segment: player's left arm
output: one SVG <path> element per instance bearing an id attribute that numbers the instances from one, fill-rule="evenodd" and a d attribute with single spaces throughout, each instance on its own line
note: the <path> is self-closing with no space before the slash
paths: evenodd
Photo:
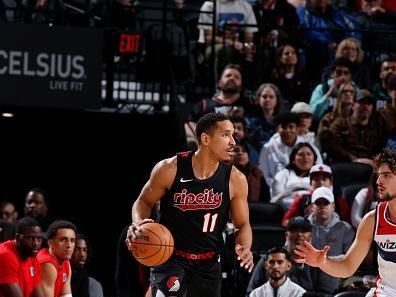
<path id="1" fill-rule="evenodd" d="M 62 289 L 60 293 L 60 297 L 64 296 L 65 297 L 71 297 L 72 292 L 71 287 L 71 282 L 72 270 L 70 264 L 70 262 L 68 262 L 69 270 L 69 274 L 65 283 L 64 284 Z"/>
<path id="2" fill-rule="evenodd" d="M 247 201 L 248 191 L 248 184 L 245 175 L 235 167 L 233 167 L 231 173 L 229 187 L 231 200 L 230 203 L 230 207 L 233 223 L 236 229 L 235 240 L 236 245 L 235 250 L 239 260 L 241 261 L 240 266 L 251 272 L 253 267 L 253 256 L 251 251 L 252 239 L 252 232 L 249 220 L 249 210 Z"/>

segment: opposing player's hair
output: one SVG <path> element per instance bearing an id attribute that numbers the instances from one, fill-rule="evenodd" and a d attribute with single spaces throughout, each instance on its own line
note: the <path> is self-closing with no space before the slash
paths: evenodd
<path id="1" fill-rule="evenodd" d="M 391 150 L 387 149 L 384 149 L 381 153 L 376 156 L 374 160 L 375 169 L 378 170 L 380 166 L 384 164 L 388 165 L 392 173 L 396 174 L 396 151 Z"/>
<path id="2" fill-rule="evenodd" d="M 16 234 L 24 234 L 28 228 L 37 226 L 41 228 L 41 226 L 39 222 L 35 219 L 27 216 L 28 217 L 24 217 L 18 220 L 16 224 Z"/>
<path id="3" fill-rule="evenodd" d="M 57 220 L 50 224 L 50 225 L 47 230 L 47 234 L 46 232 L 47 238 L 48 240 L 53 239 L 55 238 L 58 230 L 61 229 L 72 229 L 77 235 L 77 227 L 72 222 L 64 220 Z"/>
<path id="4" fill-rule="evenodd" d="M 269 255 L 278 253 L 282 253 L 285 254 L 285 258 L 290 262 L 292 262 L 291 256 L 287 249 L 286 249 L 283 247 L 272 247 L 274 248 L 270 248 L 267 252 L 267 256 L 266 254 L 267 260 L 268 260 Z"/>
<path id="5" fill-rule="evenodd" d="M 204 115 L 198 120 L 196 127 L 196 134 L 198 142 L 199 144 L 201 141 L 201 136 L 204 132 L 205 133 L 209 134 L 213 128 L 215 128 L 217 123 L 222 121 L 229 120 L 229 117 L 223 114 L 219 113 L 208 113 Z"/>
<path id="6" fill-rule="evenodd" d="M 92 247 L 89 241 L 87 236 L 81 233 L 77 233 L 79 234 L 76 234 L 76 243 L 79 240 L 84 240 L 87 246 L 87 262 L 89 261 L 92 256 L 91 254 L 93 253 Z"/>

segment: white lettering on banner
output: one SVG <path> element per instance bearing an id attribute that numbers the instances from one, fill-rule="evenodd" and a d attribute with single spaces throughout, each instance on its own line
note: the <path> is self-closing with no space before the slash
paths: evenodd
<path id="1" fill-rule="evenodd" d="M 29 52 L 12 50 L 8 51 L 0 49 L 0 75 L 32 76 L 42 77 L 46 77 L 77 80 L 86 79 L 86 74 L 84 62 L 85 60 L 83 56 L 79 55 L 49 53 L 43 53 L 33 54 Z"/>
<path id="2" fill-rule="evenodd" d="M 73 81 L 66 81 L 50 80 L 49 85 L 50 90 L 70 91 L 82 91 L 84 86 L 84 84 L 83 82 Z"/>

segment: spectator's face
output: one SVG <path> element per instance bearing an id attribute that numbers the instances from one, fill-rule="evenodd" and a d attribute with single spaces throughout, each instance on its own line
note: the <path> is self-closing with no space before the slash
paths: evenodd
<path id="1" fill-rule="evenodd" d="M 43 217 L 47 214 L 47 205 L 45 200 L 42 194 L 37 192 L 29 192 L 26 197 L 25 202 L 25 215 L 30 216 L 34 218 Z"/>
<path id="2" fill-rule="evenodd" d="M 286 124 L 281 124 L 278 126 L 278 130 L 282 143 L 286 145 L 291 146 L 295 144 L 297 137 L 297 127 L 296 123 L 284 123 Z"/>
<path id="3" fill-rule="evenodd" d="M 354 88 L 351 84 L 347 83 L 348 84 L 343 84 L 341 87 L 339 98 L 341 106 L 342 113 L 345 115 L 349 114 L 352 108 L 354 102 L 355 90 Z"/>
<path id="4" fill-rule="evenodd" d="M 220 90 L 227 94 L 236 94 L 240 92 L 241 91 L 242 81 L 241 75 L 239 71 L 235 69 L 229 68 L 225 70 L 224 70 L 220 79 L 218 86 Z"/>
<path id="5" fill-rule="evenodd" d="M 291 265 L 290 261 L 287 260 L 285 254 L 283 253 L 274 253 L 269 255 L 265 265 L 270 278 L 277 281 L 285 277 L 287 272 L 291 269 Z"/>
<path id="6" fill-rule="evenodd" d="M 299 114 L 300 118 L 300 123 L 298 127 L 298 130 L 300 134 L 304 134 L 308 132 L 312 124 L 312 114 L 306 113 L 301 113 Z"/>
<path id="7" fill-rule="evenodd" d="M 362 11 L 367 14 L 371 16 L 374 13 L 373 8 L 377 7 L 381 7 L 382 3 L 382 0 L 373 0 L 367 1 L 369 0 L 363 0 L 361 6 Z"/>
<path id="8" fill-rule="evenodd" d="M 360 101 L 354 103 L 353 107 L 353 111 L 355 115 L 355 116 L 359 121 L 363 121 L 369 119 L 373 111 L 374 106 L 372 102 L 370 100 L 364 99 Z"/>
<path id="9" fill-rule="evenodd" d="M 290 248 L 294 249 L 295 246 L 299 244 L 303 243 L 303 241 L 307 241 L 310 242 L 312 238 L 312 232 L 310 231 L 305 230 L 301 228 L 297 228 L 292 230 L 286 231 L 286 239 L 288 243 L 289 250 L 291 250 Z"/>
<path id="10" fill-rule="evenodd" d="M 330 5 L 330 0 L 310 0 L 310 2 L 311 6 L 312 6 L 321 10 L 325 10 L 328 5 Z"/>
<path id="11" fill-rule="evenodd" d="M 64 261 L 65 260 L 70 260 L 72 256 L 75 246 L 75 241 L 76 235 L 73 229 L 63 228 L 59 229 L 58 229 L 57 233 L 54 239 L 52 239 L 48 240 L 48 244 L 51 250 L 58 260 Z"/>
<path id="12" fill-rule="evenodd" d="M 304 172 L 308 172 L 313 165 L 314 163 L 314 155 L 312 151 L 309 147 L 305 146 L 302 146 L 298 151 L 295 157 L 295 158 L 294 162 L 297 168 Z"/>
<path id="13" fill-rule="evenodd" d="M 16 211 L 15 206 L 11 203 L 4 203 L 1 205 L 0 212 L 0 219 L 2 219 L 7 222 L 12 223 L 16 221 L 18 216 L 18 212 Z"/>
<path id="14" fill-rule="evenodd" d="M 259 104 L 262 109 L 268 111 L 273 111 L 275 108 L 277 103 L 277 99 L 276 94 L 272 88 L 271 87 L 268 87 L 264 88 L 260 95 L 259 100 Z"/>
<path id="15" fill-rule="evenodd" d="M 72 265 L 75 267 L 84 267 L 85 264 L 87 259 L 88 253 L 88 249 L 86 241 L 83 239 L 78 239 L 76 242 L 74 252 L 71 259 Z"/>
<path id="16" fill-rule="evenodd" d="M 234 131 L 234 138 L 241 140 L 245 138 L 245 132 L 243 123 L 235 122 L 233 123 Z"/>
<path id="17" fill-rule="evenodd" d="M 42 242 L 42 238 L 41 229 L 38 225 L 33 227 L 27 227 L 25 232 L 22 234 L 17 234 L 16 236 L 16 240 L 18 247 L 23 255 L 26 257 L 32 257 L 36 256 L 41 247 Z"/>
<path id="18" fill-rule="evenodd" d="M 247 152 L 243 146 L 237 144 L 234 151 L 235 153 L 233 159 L 234 165 L 238 167 L 241 166 L 243 167 L 247 165 L 249 161 L 249 156 Z"/>
<path id="19" fill-rule="evenodd" d="M 295 49 L 293 47 L 289 46 L 285 46 L 282 53 L 281 59 L 281 63 L 285 65 L 296 65 L 298 61 Z"/>
<path id="20" fill-rule="evenodd" d="M 351 74 L 349 68 L 344 66 L 337 66 L 334 70 L 332 74 L 332 77 L 336 79 L 340 79 L 343 82 L 347 82 L 351 81 Z"/>
<path id="21" fill-rule="evenodd" d="M 329 222 L 332 217 L 333 213 L 334 213 L 335 207 L 334 203 L 330 203 L 327 199 L 322 198 L 318 198 L 315 202 L 316 207 L 314 211 L 315 216 L 318 223 L 325 223 Z"/>
<path id="22" fill-rule="evenodd" d="M 396 74 L 396 61 L 384 61 L 386 62 L 382 63 L 380 71 L 380 79 L 385 81 L 390 75 L 395 74 Z"/>
<path id="23" fill-rule="evenodd" d="M 342 49 L 341 54 L 342 52 L 342 56 L 348 59 L 353 63 L 357 62 L 359 50 L 358 46 L 355 42 L 351 41 L 347 41 L 349 42 L 346 42 Z"/>
<path id="24" fill-rule="evenodd" d="M 312 174 L 311 175 L 311 186 L 312 190 L 314 190 L 322 186 L 324 186 L 330 188 L 332 185 L 332 181 L 328 175 L 326 174 L 318 173 L 314 173 Z"/>
<path id="25" fill-rule="evenodd" d="M 378 172 L 378 177 L 376 182 L 378 187 L 378 192 L 381 198 L 385 200 L 395 199 L 394 198 L 390 197 L 396 194 L 396 175 L 392 172 L 388 164 L 384 164 L 379 167 Z"/>

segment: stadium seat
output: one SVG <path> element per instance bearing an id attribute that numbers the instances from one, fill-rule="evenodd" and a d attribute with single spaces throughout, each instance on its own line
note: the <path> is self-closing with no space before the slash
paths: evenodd
<path id="1" fill-rule="evenodd" d="M 333 182 L 334 192 L 338 197 L 342 192 L 342 188 L 349 185 L 357 184 L 361 183 L 362 184 L 368 184 L 371 175 L 373 171 L 372 167 L 366 164 L 359 163 L 353 162 L 348 162 L 344 163 L 337 163 L 330 165 L 333 173 Z"/>
<path id="2" fill-rule="evenodd" d="M 359 183 L 357 184 L 353 184 L 342 187 L 342 196 L 347 202 L 350 210 L 351 208 L 352 210 L 352 205 L 356 195 L 362 188 L 367 187 L 367 184 L 363 183 Z"/>
<path id="3" fill-rule="evenodd" d="M 277 204 L 273 203 L 268 203 L 257 202 L 253 203 L 249 203 L 249 212 L 250 222 L 252 226 L 255 225 L 281 226 L 282 219 L 284 214 L 284 212 L 281 206 Z"/>

